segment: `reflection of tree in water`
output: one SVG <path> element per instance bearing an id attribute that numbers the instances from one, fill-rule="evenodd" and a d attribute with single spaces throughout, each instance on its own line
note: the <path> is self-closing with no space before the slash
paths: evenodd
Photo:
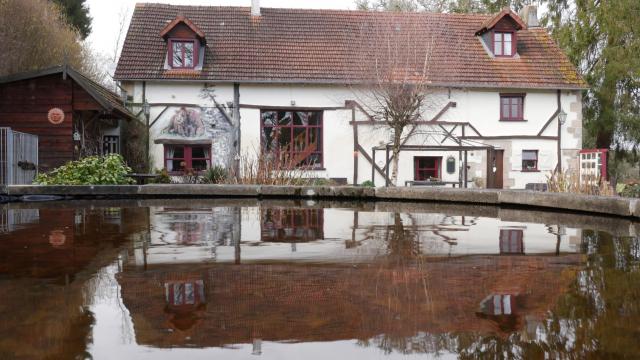
<path id="1" fill-rule="evenodd" d="M 400 213 L 393 213 L 393 224 L 387 228 L 386 236 L 386 240 L 389 252 L 393 259 L 400 262 L 417 257 L 420 253 L 420 246 L 415 231 L 410 227 L 407 228 L 404 224 Z"/>
<path id="2" fill-rule="evenodd" d="M 557 304 L 548 304 L 550 310 L 542 321 L 526 316 L 522 328 L 503 335 L 470 332 L 428 333 L 420 332 L 411 337 L 398 337 L 382 335 L 358 343 L 363 346 L 375 346 L 387 352 L 440 354 L 447 352 L 457 353 L 461 359 L 482 358 L 542 358 L 548 356 L 566 358 L 624 358 L 635 357 L 640 351 L 638 339 L 637 325 L 640 321 L 640 273 L 640 238 L 617 238 L 605 233 L 583 232 L 585 250 L 588 255 L 586 264 L 581 270 L 567 293 L 561 296 Z M 404 247 L 390 245 L 390 248 L 407 252 Z M 397 219 L 394 227 L 400 228 Z M 392 236 L 392 241 L 399 241 Z"/>

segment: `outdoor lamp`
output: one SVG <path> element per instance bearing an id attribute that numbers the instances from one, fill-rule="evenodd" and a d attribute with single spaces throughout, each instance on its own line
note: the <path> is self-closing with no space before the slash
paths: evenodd
<path id="1" fill-rule="evenodd" d="M 567 114 L 561 109 L 559 113 L 558 114 L 558 118 L 560 125 L 564 125 L 566 122 Z"/>
<path id="2" fill-rule="evenodd" d="M 145 101 L 142 106 L 142 109 L 145 116 L 149 116 L 150 112 L 150 107 L 149 103 L 145 100 Z"/>

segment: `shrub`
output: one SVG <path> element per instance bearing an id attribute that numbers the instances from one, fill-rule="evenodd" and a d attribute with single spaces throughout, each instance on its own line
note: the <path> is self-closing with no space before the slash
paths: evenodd
<path id="1" fill-rule="evenodd" d="M 599 178 L 587 179 L 582 183 L 581 183 L 579 175 L 577 172 L 559 172 L 555 171 L 548 175 L 547 176 L 547 184 L 549 192 L 562 192 L 580 194 L 591 195 L 612 196 L 616 195 L 615 189 L 611 186 L 609 182 Z"/>
<path id="2" fill-rule="evenodd" d="M 626 197 L 640 198 L 640 184 L 631 184 L 629 185 L 625 185 L 621 187 L 620 195 Z"/>
<path id="3" fill-rule="evenodd" d="M 77 161 L 72 161 L 47 173 L 39 174 L 36 178 L 34 182 L 41 185 L 121 185 L 134 183 L 134 180 L 125 176 L 132 171 L 125 163 L 121 155 L 117 154 L 111 154 L 103 157 L 97 156 L 87 157 Z"/>
<path id="4" fill-rule="evenodd" d="M 371 180 L 367 180 L 363 182 L 362 181 L 361 186 L 366 187 L 373 187 L 375 186 L 373 182 Z"/>
<path id="5" fill-rule="evenodd" d="M 202 178 L 202 182 L 208 184 L 217 184 L 224 183 L 227 179 L 228 175 L 228 171 L 224 168 L 220 166 L 215 166 L 208 169 L 204 174 Z"/>
<path id="6" fill-rule="evenodd" d="M 166 168 L 162 168 L 164 169 L 156 169 L 154 174 L 158 175 L 153 181 L 153 183 L 160 184 L 170 184 L 171 182 L 171 177 L 170 177 Z"/>

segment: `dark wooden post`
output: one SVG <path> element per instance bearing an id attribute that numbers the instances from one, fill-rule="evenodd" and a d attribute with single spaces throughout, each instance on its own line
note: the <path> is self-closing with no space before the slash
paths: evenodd
<path id="1" fill-rule="evenodd" d="M 373 185 L 375 186 L 375 168 L 376 164 L 375 160 L 376 156 L 376 151 L 375 147 L 372 147 L 372 159 L 371 176 L 371 180 Z"/>
<path id="2" fill-rule="evenodd" d="M 389 156 L 390 150 L 389 145 L 386 145 L 386 153 L 385 172 L 386 177 L 385 182 L 385 187 L 388 187 L 389 185 L 390 180 L 389 177 Z"/>

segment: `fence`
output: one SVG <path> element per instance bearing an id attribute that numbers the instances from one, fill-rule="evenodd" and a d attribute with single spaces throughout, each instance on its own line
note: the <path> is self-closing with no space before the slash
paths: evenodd
<path id="1" fill-rule="evenodd" d="M 37 173 L 38 165 L 38 137 L 34 135 L 14 131 L 6 127 L 0 127 L 0 185 L 8 185 L 31 184 Z"/>

